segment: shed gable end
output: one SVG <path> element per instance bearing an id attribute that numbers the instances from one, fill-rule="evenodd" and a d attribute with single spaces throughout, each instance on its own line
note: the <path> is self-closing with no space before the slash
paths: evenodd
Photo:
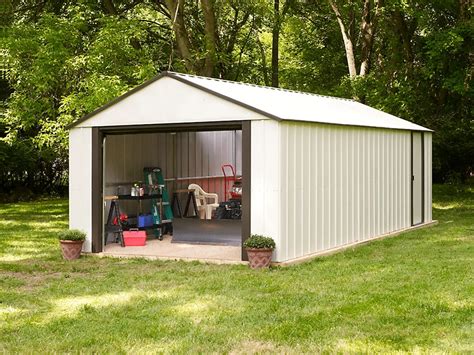
<path id="1" fill-rule="evenodd" d="M 89 117 L 78 123 L 75 127 L 107 127 L 135 125 L 215 122 L 258 119 L 267 119 L 269 118 L 252 110 L 205 91 L 169 77 L 164 76 L 130 94 L 123 97 L 93 113 Z"/>

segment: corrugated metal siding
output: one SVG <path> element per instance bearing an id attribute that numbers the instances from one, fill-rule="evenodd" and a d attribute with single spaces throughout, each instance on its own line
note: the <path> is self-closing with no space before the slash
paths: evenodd
<path id="1" fill-rule="evenodd" d="M 424 133 L 424 157 L 425 173 L 424 194 L 425 198 L 424 202 L 425 206 L 424 205 L 425 210 L 424 214 L 425 218 L 425 222 L 429 222 L 432 221 L 432 133 Z"/>
<path id="2" fill-rule="evenodd" d="M 280 205 L 286 201 L 286 192 L 281 190 L 280 179 L 281 164 L 280 155 L 280 126 L 278 122 L 271 120 L 251 121 L 251 233 L 267 235 L 273 237 L 278 245 L 282 245 L 287 240 L 280 240 L 280 224 L 278 220 L 280 208 Z M 279 260 L 278 255 L 280 247 L 278 247 L 274 256 L 275 260 Z"/>
<path id="3" fill-rule="evenodd" d="M 241 175 L 241 131 L 216 131 L 214 132 L 180 132 L 175 134 L 163 133 L 111 135 L 106 138 L 105 172 L 104 176 L 105 186 L 105 194 L 115 194 L 118 185 L 127 185 L 134 181 L 143 181 L 143 167 L 157 166 L 163 169 L 165 179 L 206 176 L 222 176 L 221 165 L 225 163 L 230 163 L 237 167 L 237 173 Z M 202 186 L 205 191 L 218 193 L 221 201 L 225 199 L 224 178 L 204 178 L 180 181 L 176 183 L 172 182 L 167 182 L 169 190 L 186 188 L 191 183 L 196 183 Z M 132 205 L 125 202 L 121 204 L 126 208 Z M 183 209 L 186 196 L 182 194 Z"/>
<path id="4" fill-rule="evenodd" d="M 278 236 L 279 241 L 276 256 L 278 262 L 368 239 L 410 226 L 410 131 L 404 131 L 333 126 L 321 124 L 280 122 L 279 139 L 273 140 L 282 144 L 277 152 L 281 152 L 280 189 L 274 191 L 281 195 L 280 226 Z M 252 168 L 252 211 L 254 207 L 254 172 Z M 252 122 L 252 135 L 255 135 L 254 126 L 257 122 Z M 252 212 L 252 232 L 254 225 L 254 213 Z"/>
<path id="5" fill-rule="evenodd" d="M 76 128 L 70 130 L 69 139 L 69 225 L 70 229 L 80 229 L 87 233 L 87 237 L 82 250 L 89 252 L 91 251 L 92 219 L 92 164 L 91 160 L 92 156 L 92 128 Z"/>

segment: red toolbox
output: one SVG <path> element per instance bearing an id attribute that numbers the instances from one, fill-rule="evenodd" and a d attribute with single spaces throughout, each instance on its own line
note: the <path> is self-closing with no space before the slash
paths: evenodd
<path id="1" fill-rule="evenodd" d="M 146 232 L 144 231 L 124 231 L 123 233 L 124 243 L 126 247 L 129 246 L 145 246 L 146 244 Z"/>

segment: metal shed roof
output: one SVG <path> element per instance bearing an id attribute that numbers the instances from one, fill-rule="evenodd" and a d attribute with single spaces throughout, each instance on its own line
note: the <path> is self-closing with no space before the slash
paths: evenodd
<path id="1" fill-rule="evenodd" d="M 139 90 L 164 77 L 172 78 L 256 112 L 267 117 L 279 120 L 312 122 L 343 125 L 360 126 L 421 131 L 430 131 L 429 129 L 355 101 L 353 100 L 307 93 L 243 83 L 172 72 L 165 72 L 114 100 L 72 124 L 70 127 L 77 125 L 132 94 L 138 94 Z"/>

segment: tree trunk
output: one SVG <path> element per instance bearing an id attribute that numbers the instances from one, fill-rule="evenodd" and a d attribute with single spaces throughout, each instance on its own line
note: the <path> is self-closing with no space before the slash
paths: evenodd
<path id="1" fill-rule="evenodd" d="M 362 45 L 361 52 L 361 64 L 360 69 L 359 76 L 365 76 L 368 72 L 370 68 L 371 60 L 371 55 L 379 13 L 382 0 L 375 0 L 375 8 L 374 13 L 372 16 L 371 5 L 371 0 L 365 0 L 364 5 L 361 26 Z"/>
<path id="2" fill-rule="evenodd" d="M 206 52 L 204 64 L 200 74 L 207 76 L 213 76 L 214 71 L 217 59 L 217 53 L 216 49 L 217 43 L 217 38 L 216 23 L 213 0 L 201 0 L 201 4 L 204 16 L 205 26 L 205 42 Z"/>
<path id="3" fill-rule="evenodd" d="M 370 51 L 371 45 L 371 41 L 373 37 L 373 27 L 371 21 L 371 0 L 365 0 L 364 4 L 361 25 L 361 37 L 362 41 L 361 50 L 361 55 L 360 76 L 365 76 L 368 71 L 369 65 Z"/>
<path id="4" fill-rule="evenodd" d="M 469 11 L 469 7 L 471 3 L 471 0 L 459 0 L 459 18 L 463 21 L 470 19 Z"/>
<path id="5" fill-rule="evenodd" d="M 272 49 L 271 68 L 272 74 L 271 72 L 271 76 L 272 82 L 271 83 L 272 87 L 279 87 L 279 46 L 280 24 L 280 17 L 279 0 L 274 0 L 274 20 L 272 32 Z"/>
<path id="6" fill-rule="evenodd" d="M 174 33 L 176 37 L 177 48 L 181 58 L 184 60 L 186 69 L 191 72 L 195 72 L 195 67 L 194 62 L 192 58 L 191 51 L 191 45 L 188 34 L 185 24 L 184 17 L 184 0 L 180 0 L 176 1 L 172 0 L 166 0 L 166 5 L 170 14 Z"/>
<path id="7" fill-rule="evenodd" d="M 113 0 L 103 0 L 103 8 L 104 8 L 106 13 L 110 15 L 117 15 L 117 12 L 115 6 L 113 2 Z"/>
<path id="8" fill-rule="evenodd" d="M 393 21 L 395 26 L 395 30 L 399 37 L 400 42 L 403 48 L 404 57 L 410 67 L 413 63 L 414 59 L 413 49 L 412 48 L 411 41 L 413 33 L 409 28 L 400 10 L 393 10 L 392 15 Z"/>
<path id="9" fill-rule="evenodd" d="M 342 17 L 341 13 L 336 5 L 333 0 L 328 0 L 331 7 L 336 16 L 340 29 L 343 38 L 346 56 L 350 78 L 354 78 L 357 76 L 356 63 L 355 64 L 354 49 L 353 42 L 346 30 Z"/>
<path id="10" fill-rule="evenodd" d="M 263 45 L 258 37 L 258 35 L 256 40 L 260 51 L 262 63 L 262 67 L 261 69 L 263 74 L 264 80 L 266 86 L 270 86 L 270 81 L 268 75 L 268 71 L 266 57 L 265 49 L 264 49 Z"/>

